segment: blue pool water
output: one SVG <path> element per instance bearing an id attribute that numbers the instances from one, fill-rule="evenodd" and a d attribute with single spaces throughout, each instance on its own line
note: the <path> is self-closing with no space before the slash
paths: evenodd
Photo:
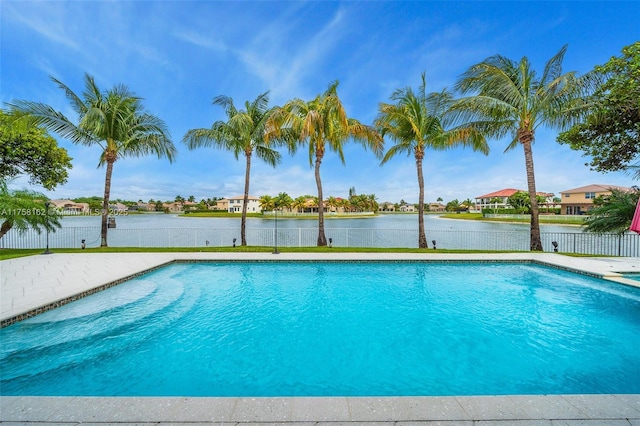
<path id="1" fill-rule="evenodd" d="M 282 263 L 212 263 L 171 265 L 86 298 L 0 330 L 0 387 L 2 395 L 156 396 L 374 396 L 615 393 L 640 393 L 640 290 L 535 264 L 493 263 Z"/>

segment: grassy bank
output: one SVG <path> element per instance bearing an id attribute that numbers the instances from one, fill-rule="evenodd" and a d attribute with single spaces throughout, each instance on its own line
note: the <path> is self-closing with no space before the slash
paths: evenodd
<path id="1" fill-rule="evenodd" d="M 480 213 L 461 213 L 459 214 L 444 214 L 440 217 L 451 219 L 472 220 L 480 221 L 499 222 L 525 223 L 529 223 L 530 219 L 504 218 L 486 218 Z M 566 225 L 582 225 L 583 221 L 582 219 L 571 219 L 573 220 L 560 219 L 554 215 L 540 215 L 539 217 L 540 223 Z"/>

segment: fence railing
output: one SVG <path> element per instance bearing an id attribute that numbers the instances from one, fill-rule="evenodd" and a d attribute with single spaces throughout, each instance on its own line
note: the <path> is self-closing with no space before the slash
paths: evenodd
<path id="1" fill-rule="evenodd" d="M 235 243 L 240 244 L 240 228 L 141 228 L 137 229 L 117 228 L 108 230 L 108 244 L 112 247 L 182 247 L 231 246 Z M 581 232 L 541 232 L 544 251 L 554 251 L 553 242 L 557 243 L 560 252 L 600 255 L 640 257 L 640 236 L 634 233 L 618 234 L 596 234 Z M 430 249 L 435 245 L 439 249 L 529 251 L 529 230 L 493 231 L 431 230 L 427 229 L 426 233 Z M 418 229 L 334 228 L 325 231 L 328 240 L 336 247 L 414 248 L 418 245 Z M 80 248 L 83 239 L 87 247 L 98 247 L 100 243 L 100 227 L 63 227 L 49 234 L 49 248 Z M 277 244 L 281 247 L 307 247 L 316 245 L 318 233 L 317 228 L 277 228 Z M 22 233 L 12 229 L 0 241 L 0 248 L 44 248 L 46 244 L 46 232 L 38 233 L 32 229 Z M 247 228 L 247 244 L 254 246 L 273 246 L 275 242 L 275 230 L 271 228 Z"/>

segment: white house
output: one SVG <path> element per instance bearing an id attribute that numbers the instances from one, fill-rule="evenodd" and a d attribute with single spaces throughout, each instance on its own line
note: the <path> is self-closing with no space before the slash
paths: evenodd
<path id="1" fill-rule="evenodd" d="M 239 196 L 231 197 L 221 200 L 223 205 L 228 201 L 228 206 L 227 211 L 231 213 L 241 213 L 243 208 L 244 196 Z M 248 200 L 247 209 L 247 213 L 259 213 L 262 211 L 260 205 L 260 199 L 257 197 L 249 195 Z"/>

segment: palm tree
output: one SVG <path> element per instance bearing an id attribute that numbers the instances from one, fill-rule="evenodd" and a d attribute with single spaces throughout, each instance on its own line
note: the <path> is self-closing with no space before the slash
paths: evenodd
<path id="1" fill-rule="evenodd" d="M 280 192 L 276 198 L 275 196 L 275 205 L 281 209 L 285 209 L 290 210 L 294 201 L 287 193 L 283 192 Z"/>
<path id="2" fill-rule="evenodd" d="M 306 205 L 306 197 L 302 196 L 298 196 L 293 200 L 292 207 L 296 209 L 298 213 L 304 212 L 304 208 Z"/>
<path id="3" fill-rule="evenodd" d="M 333 196 L 329 196 L 325 201 L 325 204 L 329 207 L 331 211 L 335 211 L 336 210 L 338 206 L 338 202 L 337 198 Z"/>
<path id="4" fill-rule="evenodd" d="M 213 104 L 221 106 L 225 111 L 227 121 L 217 121 L 209 128 L 190 129 L 185 135 L 182 141 L 191 149 L 207 146 L 212 146 L 232 151 L 237 159 L 241 153 L 246 157 L 244 194 L 241 221 L 241 245 L 246 247 L 246 220 L 250 180 L 251 159 L 254 151 L 257 157 L 274 167 L 279 163 L 281 158 L 280 153 L 272 149 L 270 141 L 265 139 L 265 124 L 271 112 L 268 106 L 268 92 L 260 94 L 252 103 L 245 102 L 245 110 L 237 110 L 231 97 L 220 96 L 213 98 Z"/>
<path id="5" fill-rule="evenodd" d="M 391 96 L 392 104 L 383 103 L 379 104 L 379 114 L 375 121 L 377 127 L 383 135 L 388 135 L 397 143 L 386 152 L 382 162 L 383 164 L 399 153 L 404 152 L 415 157 L 419 189 L 418 212 L 419 229 L 418 244 L 419 248 L 428 248 L 424 225 L 424 192 L 423 161 L 426 149 L 442 150 L 452 148 L 457 145 L 468 146 L 483 153 L 488 154 L 488 147 L 482 134 L 471 126 L 458 127 L 447 130 L 444 128 L 449 124 L 448 115 L 448 110 L 453 101 L 450 93 L 445 91 L 426 94 L 426 80 L 424 72 L 421 77 L 422 82 L 416 94 L 410 87 L 396 90 Z"/>
<path id="6" fill-rule="evenodd" d="M 577 78 L 573 72 L 562 74 L 562 62 L 567 47 L 566 45 L 546 63 L 541 77 L 537 75 L 525 56 L 518 63 L 499 55 L 489 57 L 482 62 L 471 67 L 461 76 L 455 87 L 464 94 L 473 93 L 475 94 L 459 100 L 453 108 L 459 113 L 458 118 L 479 128 L 487 137 L 500 138 L 510 134 L 511 140 L 505 151 L 511 150 L 521 143 L 524 151 L 528 189 L 531 206 L 530 249 L 534 251 L 542 251 L 539 223 L 532 149 L 536 129 L 542 125 L 562 130 L 576 122 L 581 108 L 584 104 L 583 95 L 587 88 L 587 78 Z"/>
<path id="7" fill-rule="evenodd" d="M 318 233 L 317 246 L 327 246 L 327 241 L 324 229 L 324 213 L 322 184 L 320 174 L 320 167 L 327 150 L 335 151 L 344 165 L 343 145 L 349 138 L 362 143 L 365 148 L 370 148 L 377 156 L 381 155 L 383 147 L 383 139 L 374 128 L 362 124 L 353 118 L 349 118 L 339 97 L 337 91 L 338 81 L 330 84 L 325 92 L 308 102 L 298 99 L 294 99 L 288 102 L 281 108 L 277 109 L 269 126 L 270 137 L 283 139 L 289 142 L 289 148 L 291 153 L 295 152 L 299 146 L 308 144 L 309 159 L 310 165 L 314 164 L 315 156 L 315 177 L 318 194 Z"/>
<path id="8" fill-rule="evenodd" d="M 596 233 L 614 233 L 621 235 L 628 231 L 631 224 L 640 195 L 640 189 L 634 186 L 631 191 L 624 191 L 612 188 L 610 195 L 602 196 L 597 197 L 594 201 L 594 208 L 589 213 L 583 224 L 585 231 Z"/>
<path id="9" fill-rule="evenodd" d="M 25 232 L 27 229 L 32 228 L 39 234 L 42 228 L 49 231 L 55 231 L 55 227 L 60 228 L 60 216 L 55 209 L 46 210 L 46 203 L 47 199 L 44 195 L 34 191 L 24 190 L 9 190 L 5 179 L 0 179 L 0 214 L 0 239 L 12 229 L 17 229 L 19 233 Z M 27 211 L 32 212 L 39 212 L 36 214 L 23 214 Z"/>
<path id="10" fill-rule="evenodd" d="M 84 74 L 85 89 L 81 98 L 60 80 L 50 77 L 64 93 L 77 115 L 78 124 L 73 123 L 61 113 L 46 104 L 28 101 L 18 101 L 12 106 L 33 116 L 38 124 L 55 133 L 76 143 L 88 146 L 98 145 L 102 150 L 98 166 L 106 166 L 104 197 L 102 202 L 101 247 L 107 247 L 107 223 L 113 166 L 117 160 L 129 156 L 138 157 L 142 155 L 155 154 L 159 158 L 167 158 L 171 163 L 175 157 L 176 152 L 167 127 L 163 120 L 145 111 L 140 98 L 136 96 L 124 85 L 117 85 L 107 91 L 100 91 L 91 75 Z"/>
<path id="11" fill-rule="evenodd" d="M 269 195 L 262 195 L 259 200 L 259 204 L 262 210 L 265 211 L 270 211 L 274 210 L 276 203 L 276 199 L 273 197 Z"/>

